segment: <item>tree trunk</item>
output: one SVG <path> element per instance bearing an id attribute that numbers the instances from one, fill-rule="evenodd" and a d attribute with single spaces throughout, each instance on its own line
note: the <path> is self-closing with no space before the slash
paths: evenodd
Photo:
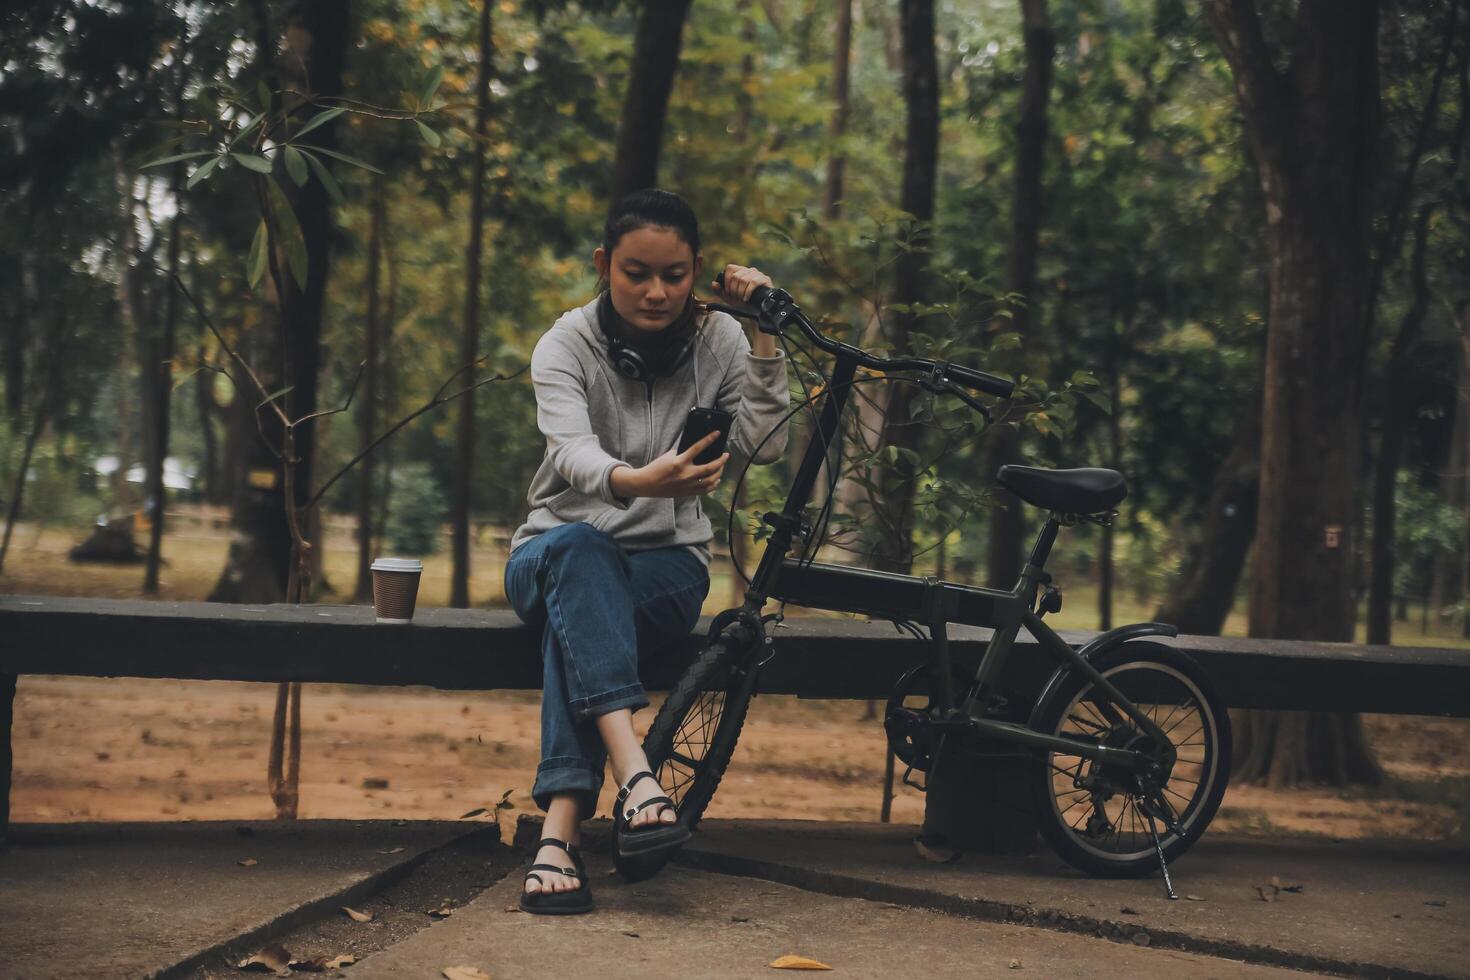
<path id="1" fill-rule="evenodd" d="M 384 350 L 393 350 L 393 333 L 396 320 L 398 285 L 398 267 L 392 245 L 391 228 L 386 221 L 381 245 L 387 276 L 385 311 L 381 330 Z M 389 512 L 396 443 L 390 439 L 381 446 L 383 469 L 379 493 L 378 513 L 373 522 L 373 551 L 381 555 L 383 549 L 383 539 Z M 382 381 L 383 394 L 381 399 L 384 417 L 394 417 L 397 403 L 397 366 L 392 358 L 384 359 Z"/>
<path id="2" fill-rule="evenodd" d="M 894 301 L 903 305 L 923 301 L 929 261 L 939 142 L 938 79 L 933 0 L 902 0 L 900 7 L 904 65 L 903 80 L 907 117 L 905 153 L 900 207 L 917 221 L 911 249 L 904 251 L 895 262 Z M 899 455 L 878 469 L 876 482 L 881 490 L 875 508 L 883 532 L 874 554 L 874 568 L 908 574 L 913 558 L 914 495 L 917 473 L 914 458 L 904 454 L 904 449 L 917 454 L 924 428 L 910 419 L 913 385 L 892 385 L 882 429 L 881 445 L 898 449 Z M 896 352 L 908 352 L 917 318 L 906 312 L 896 316 L 890 348 Z"/>
<path id="3" fill-rule="evenodd" d="M 1455 307 L 1456 322 L 1459 328 L 1462 348 L 1460 397 L 1461 403 L 1470 400 L 1470 359 L 1470 300 L 1461 299 Z M 1462 426 L 1461 437 L 1466 440 L 1460 448 L 1460 456 L 1465 463 L 1461 476 L 1461 500 L 1464 519 L 1464 540 L 1470 543 L 1470 430 Z M 1470 639 L 1470 547 L 1463 547 L 1461 556 L 1459 604 L 1462 610 L 1461 636 Z"/>
<path id="4" fill-rule="evenodd" d="M 1457 509 L 1463 508 L 1466 497 L 1466 477 L 1467 445 L 1470 441 L 1470 376 L 1465 373 L 1463 364 L 1458 364 L 1458 379 L 1450 440 L 1438 481 L 1439 496 L 1446 506 Z M 1445 608 L 1459 595 L 1461 572 L 1458 556 L 1442 550 L 1435 557 L 1433 561 L 1427 614 L 1431 617 L 1431 625 L 1437 624 L 1443 618 Z"/>
<path id="5" fill-rule="evenodd" d="M 837 0 L 837 11 L 833 63 L 832 95 L 833 109 L 829 127 L 829 140 L 832 148 L 828 163 L 824 192 L 823 213 L 828 220 L 835 220 L 841 217 L 846 156 L 840 144 L 846 133 L 849 107 L 849 77 L 851 54 L 853 0 Z"/>
<path id="6" fill-rule="evenodd" d="M 1010 241 L 1007 268 L 1007 290 L 1022 298 L 1008 307 L 1011 328 L 1026 337 L 1033 359 L 1037 354 L 1036 272 L 1042 199 L 1042 182 L 1052 68 L 1056 42 L 1045 0 L 1021 0 L 1026 58 L 1017 131 L 1017 152 Z M 997 488 L 990 512 L 987 569 L 988 582 L 998 587 L 1009 585 L 1018 579 L 1022 563 L 1024 522 L 1023 503 L 1007 490 Z M 1022 461 L 1020 432 L 1012 426 L 996 426 L 991 432 L 988 470 L 993 474 L 1001 466 Z"/>
<path id="7" fill-rule="evenodd" d="M 1258 408 L 1254 406 L 1239 418 L 1232 446 L 1214 475 L 1201 539 L 1190 546 L 1190 556 L 1155 616 L 1155 620 L 1176 625 L 1183 635 L 1219 635 L 1234 604 L 1235 592 L 1255 531 L 1260 475 L 1261 420 Z"/>
<path id="8" fill-rule="evenodd" d="M 322 310 L 328 274 L 331 225 L 330 203 L 322 184 L 314 179 L 298 189 L 291 180 L 280 181 L 295 213 L 305 242 L 308 270 L 305 287 L 283 274 L 277 298 L 277 322 L 264 346 L 264 353 L 251 362 L 262 379 L 293 386 L 280 401 L 288 418 L 300 418 L 316 410 Z M 264 438 L 246 439 L 245 482 L 236 490 L 234 533 L 224 571 L 209 598 L 213 601 L 278 602 L 285 598 L 291 563 L 291 541 L 286 516 L 278 452 L 284 441 L 280 427 L 267 410 L 260 415 Z M 349 21 L 347 0 L 294 1 L 287 12 L 286 49 L 280 62 L 281 84 L 319 98 L 340 95 Z M 312 425 L 296 430 L 295 448 L 298 459 L 293 477 L 293 495 L 299 508 L 310 498 L 316 440 Z M 311 142 L 330 148 L 336 148 L 335 121 L 314 129 Z M 246 433 L 257 428 L 252 413 L 257 399 L 244 397 Z"/>
<path id="9" fill-rule="evenodd" d="M 469 241 L 467 254 L 465 308 L 460 347 L 459 365 L 472 364 L 478 358 L 480 281 L 483 232 L 485 145 L 489 108 L 490 67 L 493 54 L 491 36 L 491 0 L 481 0 L 479 59 L 476 89 L 475 150 L 472 171 Z M 458 407 L 456 458 L 451 507 L 451 545 L 452 569 L 450 607 L 467 608 L 470 603 L 469 497 L 474 465 L 474 431 L 475 391 L 470 391 L 461 397 Z"/>
<path id="10" fill-rule="evenodd" d="M 26 380 L 27 355 L 32 336 L 31 321 L 38 309 L 33 263 L 34 259 L 29 249 L 20 249 L 17 262 L 14 316 L 7 319 L 4 345 L 5 411 L 11 433 L 18 436 L 24 429 L 24 388 Z"/>
<path id="11" fill-rule="evenodd" d="M 1352 579 L 1362 385 L 1367 346 L 1367 295 L 1372 187 L 1369 167 L 1376 151 L 1378 99 L 1376 0 L 1302 0 L 1297 9 L 1293 60 L 1285 73 L 1275 68 L 1252 0 L 1213 0 L 1207 13 L 1232 69 L 1247 134 L 1251 141 L 1266 202 L 1270 286 L 1258 520 L 1250 598 L 1250 636 L 1352 642 L 1354 630 Z M 1278 787 L 1300 782 L 1375 781 L 1382 777 L 1354 714 L 1251 713 L 1238 728 L 1237 777 Z"/>
<path id="12" fill-rule="evenodd" d="M 168 281 L 164 284 L 165 308 L 162 336 L 152 360 L 143 367 L 142 375 L 154 386 L 151 448 L 146 479 L 146 497 L 154 502 L 145 568 L 143 591 L 146 595 L 157 595 L 162 538 L 164 530 L 167 490 L 164 481 L 164 469 L 169 450 L 171 398 L 173 388 L 172 365 L 174 355 L 179 291 L 172 284 L 178 273 L 179 263 L 183 170 L 182 163 L 172 167 L 171 192 L 178 207 L 170 224 L 167 260 Z M 175 103 L 176 115 L 182 117 L 187 71 L 185 57 L 188 40 L 186 35 L 180 39 L 178 74 Z"/>
<path id="13" fill-rule="evenodd" d="M 381 244 L 385 219 L 385 191 L 383 178 L 375 176 L 373 180 L 366 282 L 367 302 L 365 321 L 365 369 L 358 415 L 359 445 L 368 445 L 376 435 L 378 394 L 377 385 L 379 334 L 379 275 Z M 358 559 L 354 599 L 359 602 L 372 601 L 372 580 L 371 576 L 375 466 L 375 454 L 370 453 L 358 463 L 357 528 Z"/>
<path id="14" fill-rule="evenodd" d="M 1370 591 L 1368 605 L 1367 642 L 1373 644 L 1391 644 L 1395 537 L 1396 531 L 1395 487 L 1402 458 L 1404 434 L 1410 423 L 1412 378 L 1408 368 L 1408 356 L 1416 342 L 1429 308 L 1429 292 L 1426 270 L 1428 227 L 1434 208 L 1432 204 L 1420 209 L 1415 228 L 1415 241 L 1411 274 L 1414 298 L 1395 338 L 1384 373 L 1385 387 L 1383 429 L 1374 470 Z"/>
<path id="15" fill-rule="evenodd" d="M 1122 442 L 1121 427 L 1122 400 L 1121 391 L 1123 373 L 1119 364 L 1119 341 L 1117 324 L 1110 322 L 1107 343 L 1106 361 L 1110 391 L 1110 409 L 1107 420 L 1107 449 L 1108 467 L 1121 471 Z M 1099 561 L 1099 631 L 1112 630 L 1114 594 L 1114 558 L 1116 537 L 1113 525 L 1110 521 L 1102 527 Z M 1125 334 L 1131 331 L 1131 317 L 1121 323 Z"/>
<path id="16" fill-rule="evenodd" d="M 26 479 L 34 449 L 47 421 L 59 387 L 63 363 L 69 341 L 67 314 L 64 306 L 60 309 L 54 335 L 55 339 L 54 349 L 48 351 L 48 363 L 41 392 L 37 401 L 31 427 L 25 442 L 21 460 L 14 477 L 3 534 L 0 538 L 0 573 L 3 573 L 4 564 L 15 525 L 18 521 L 21 511 Z"/>
<path id="17" fill-rule="evenodd" d="M 634 190 L 656 186 L 658 162 L 667 107 L 678 63 L 683 29 L 691 0 L 644 0 L 638 21 L 627 89 L 618 131 L 612 190 L 612 204 Z"/>

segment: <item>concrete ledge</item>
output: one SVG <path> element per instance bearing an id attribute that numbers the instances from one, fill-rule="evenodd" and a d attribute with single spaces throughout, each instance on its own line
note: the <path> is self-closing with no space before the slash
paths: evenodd
<path id="1" fill-rule="evenodd" d="M 179 977 L 215 959 L 226 947 L 259 945 L 296 927 L 361 900 L 410 873 L 432 850 L 469 835 L 499 836 L 494 824 L 421 821 L 233 822 L 13 825 L 0 865 L 0 971 L 6 978 Z M 259 862 L 248 868 L 237 863 L 248 858 Z"/>
<path id="2" fill-rule="evenodd" d="M 377 626 L 369 606 L 246 605 L 0 595 L 0 673 L 415 685 L 452 689 L 540 689 L 538 638 L 508 610 L 425 609 L 407 626 Z M 1213 637 L 1182 637 L 1167 642 L 1197 657 L 1230 707 L 1427 714 L 1470 717 L 1470 656 L 1458 650 Z M 762 691 L 813 698 L 866 699 L 886 697 L 899 674 L 925 658 L 924 648 L 886 622 L 815 617 L 792 619 L 774 633 L 777 655 L 762 672 Z M 1056 666 L 1023 631 L 1007 669 L 1006 685 L 1017 692 L 1035 692 Z M 652 689 L 668 689 L 709 626 L 707 618 L 677 652 L 651 667 L 643 680 Z M 977 663 L 991 631 L 972 627 L 952 627 L 953 655 L 962 663 Z M 1080 644 L 1096 634 L 1080 631 L 1063 633 L 1069 643 Z"/>

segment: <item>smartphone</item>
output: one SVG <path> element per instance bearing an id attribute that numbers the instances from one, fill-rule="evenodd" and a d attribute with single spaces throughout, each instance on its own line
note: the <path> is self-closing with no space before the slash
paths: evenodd
<path id="1" fill-rule="evenodd" d="M 720 435 L 713 444 L 707 447 L 693 459 L 696 464 L 707 464 L 715 461 L 725 452 L 729 434 L 734 421 L 733 414 L 715 408 L 693 407 L 689 412 L 678 447 L 678 452 L 683 452 L 713 431 L 719 430 Z"/>

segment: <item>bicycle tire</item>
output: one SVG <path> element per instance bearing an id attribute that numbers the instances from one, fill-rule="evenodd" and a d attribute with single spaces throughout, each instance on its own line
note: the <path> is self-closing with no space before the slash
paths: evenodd
<path id="1" fill-rule="evenodd" d="M 1160 795 L 1171 803 L 1179 833 L 1158 824 L 1159 841 L 1169 862 L 1184 854 L 1202 835 L 1219 808 L 1230 775 L 1231 735 L 1228 712 L 1203 670 L 1189 656 L 1173 648 L 1149 643 L 1126 643 L 1099 654 L 1092 665 L 1165 729 L 1180 756 Z M 1038 824 L 1044 838 L 1065 861 L 1092 876 L 1106 878 L 1144 877 L 1160 868 L 1137 793 L 1130 789 L 1109 794 L 1101 800 L 1089 789 L 1078 789 L 1076 780 L 1102 774 L 1113 791 L 1127 778 L 1098 763 L 1052 751 L 1043 751 L 1035 771 L 1034 794 Z M 1034 708 L 1028 727 L 1046 734 L 1082 735 L 1117 745 L 1147 737 L 1124 715 L 1104 734 L 1099 730 L 1109 720 L 1093 706 L 1101 699 L 1083 699 L 1095 689 L 1091 680 L 1075 670 Z M 1184 696 L 1182 704 L 1139 700 L 1151 690 L 1157 695 Z M 1191 728 L 1197 717 L 1198 733 L 1188 729 L 1177 743 L 1173 732 Z M 1192 783 L 1196 789 L 1186 796 L 1170 786 L 1185 788 Z M 1079 818 L 1071 812 L 1086 803 L 1091 805 Z M 1127 820 L 1130 826 L 1125 839 L 1122 823 Z M 1190 740 L 1200 734 L 1198 746 Z"/>
<path id="2" fill-rule="evenodd" d="M 746 717 L 754 688 L 754 659 L 735 638 L 725 635 L 707 645 L 669 693 L 642 743 L 650 766 L 666 794 L 675 801 L 680 821 L 693 831 L 717 789 L 732 756 Z M 687 753 L 689 745 L 686 723 L 712 691 L 723 695 L 717 714 L 697 722 L 698 729 L 709 732 L 708 742 L 697 759 Z"/>

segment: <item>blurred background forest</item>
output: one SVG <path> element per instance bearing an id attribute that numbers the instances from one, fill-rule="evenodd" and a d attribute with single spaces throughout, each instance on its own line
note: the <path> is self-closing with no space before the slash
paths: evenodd
<path id="1" fill-rule="evenodd" d="M 8 5 L 0 54 L 0 185 L 5 422 L 0 431 L 8 548 L 81 540 L 99 515 L 136 518 L 138 546 L 188 573 L 162 573 L 165 590 L 255 601 L 284 596 L 286 530 L 265 470 L 278 469 L 252 419 L 260 394 L 227 379 L 228 358 L 201 313 L 275 385 L 292 418 L 342 405 L 366 361 L 350 410 L 301 427 L 300 501 L 476 357 L 475 377 L 516 372 L 554 318 L 593 294 L 590 254 L 613 194 L 652 181 L 688 196 L 701 216 L 709 263 L 758 263 L 839 336 L 885 351 L 908 347 L 1036 380 L 1015 437 L 989 440 L 968 424 L 911 448 L 872 418 L 848 447 L 850 463 L 872 465 L 842 483 L 826 556 L 932 568 L 957 579 L 1006 581 L 1020 550 L 989 492 L 996 458 L 1121 468 L 1132 488 L 1114 533 L 1085 528 L 1068 535 L 1069 623 L 1108 624 L 1115 604 L 1148 616 L 1161 605 L 1193 632 L 1217 631 L 1251 577 L 1273 255 L 1259 112 L 1242 114 L 1223 21 L 1246 4 L 1193 5 L 1162 0 L 865 2 L 560 3 L 503 1 L 479 7 L 437 2 L 257 3 L 24 3 Z M 1323 153 L 1372 179 L 1327 205 L 1345 212 L 1366 204 L 1365 262 L 1334 265 L 1330 288 L 1369 304 L 1362 328 L 1322 311 L 1318 332 L 1354 335 L 1360 349 L 1321 371 L 1319 400 L 1344 422 L 1296 441 L 1294 457 L 1348 457 L 1327 474 L 1352 503 L 1339 521 L 1347 589 L 1365 624 L 1370 593 L 1415 634 L 1459 635 L 1464 617 L 1466 197 L 1466 17 L 1458 2 L 1385 3 L 1368 28 L 1378 79 L 1344 110 L 1368 129 L 1365 155 L 1346 142 Z M 525 375 L 423 414 L 327 490 L 309 533 L 329 541 L 316 597 L 364 595 L 352 537 L 365 527 L 369 553 L 434 554 L 426 602 L 491 603 L 500 595 L 494 545 L 525 516 L 525 489 L 543 450 Z M 1292 56 L 1358 43 L 1289 4 L 1271 4 L 1255 24 L 1279 79 L 1293 80 Z M 858 538 L 862 485 L 908 498 L 911 543 Z M 254 246 L 272 207 L 290 220 L 279 266 L 302 261 L 305 289 Z M 785 474 L 775 467 L 748 475 L 737 530 L 774 499 Z M 325 149 L 288 159 L 277 143 L 331 106 L 350 109 L 303 134 Z M 199 556 L 188 539 L 225 525 L 235 512 L 233 551 Z M 734 480 L 707 501 L 722 548 Z M 3 570 L 17 592 L 40 565 L 10 553 Z M 150 561 L 108 588 L 158 587 Z M 954 406 L 909 407 L 918 419 L 955 423 Z M 179 515 L 151 542 L 153 499 Z M 793 360 L 793 386 L 817 382 L 809 361 Z M 1324 172 L 1306 182 L 1341 191 Z"/>
<path id="2" fill-rule="evenodd" d="M 836 337 L 879 351 L 943 357 L 1017 378 L 1021 390 L 997 426 L 908 385 L 865 384 L 847 428 L 822 559 L 1008 586 L 1038 520 L 994 487 L 996 465 L 1109 466 L 1126 473 L 1131 491 L 1114 526 L 1069 529 L 1053 565 L 1068 598 L 1059 625 L 1084 629 L 1161 618 L 1186 632 L 1469 646 L 1470 180 L 1462 163 L 1470 117 L 1470 12 L 1460 0 L 1253 3 L 1249 0 L 612 0 L 132 2 L 19 0 L 0 13 L 0 413 L 0 587 L 7 591 L 234 601 L 368 601 L 368 561 L 379 553 L 426 556 L 422 605 L 502 606 L 501 567 L 543 447 L 525 366 L 536 340 L 562 312 L 594 295 L 592 256 L 608 206 L 626 190 L 658 184 L 687 196 L 701 219 L 707 268 L 757 264 Z M 734 602 L 761 535 L 758 515 L 780 501 L 808 429 L 796 417 L 790 461 L 730 479 L 704 502 L 717 530 L 709 613 Z M 789 345 L 793 405 L 821 384 L 823 364 Z M 1270 738 L 1247 724 L 1238 758 L 1256 759 Z M 1330 721 L 1348 745 L 1362 741 L 1357 719 Z M 1349 762 L 1327 781 L 1375 781 Z"/>

